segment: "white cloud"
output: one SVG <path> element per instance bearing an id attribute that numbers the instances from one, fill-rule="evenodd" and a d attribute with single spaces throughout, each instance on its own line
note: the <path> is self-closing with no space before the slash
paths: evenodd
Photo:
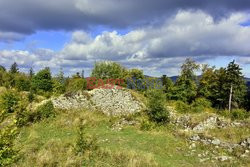
<path id="1" fill-rule="evenodd" d="M 39 60 L 37 56 L 37 55 L 32 54 L 27 51 L 23 51 L 9 50 L 4 50 L 0 51 L 0 59 L 1 65 L 7 66 L 7 67 L 11 65 L 12 63 L 16 62 L 20 65 L 23 66 L 27 66 L 31 64 L 32 64 L 38 60 Z"/>
<path id="2" fill-rule="evenodd" d="M 179 64 L 186 57 L 194 57 L 199 61 L 204 61 L 219 56 L 250 56 L 249 38 L 250 34 L 250 28 L 240 26 L 240 22 L 247 20 L 247 15 L 240 13 L 233 14 L 230 18 L 222 20 L 221 22 L 214 22 L 211 16 L 200 11 L 196 12 L 180 11 L 175 17 L 170 20 L 166 20 L 161 26 L 149 26 L 142 28 L 133 30 L 124 35 L 119 34 L 115 31 L 111 32 L 104 32 L 94 38 L 92 38 L 84 32 L 74 32 L 72 41 L 65 45 L 65 46 L 61 53 L 61 58 L 75 62 L 79 60 L 87 61 L 104 60 L 114 60 L 122 62 L 123 64 L 137 66 L 145 68 L 158 67 L 154 70 L 159 72 L 162 67 L 167 68 L 172 68 L 172 73 Z M 163 64 L 173 63 L 176 67 L 168 67 Z"/>
<path id="3" fill-rule="evenodd" d="M 249 45 L 250 41 L 250 27 L 244 27 L 239 24 L 248 19 L 248 15 L 241 13 L 235 13 L 230 17 L 219 22 L 215 22 L 211 16 L 201 11 L 192 12 L 188 11 L 179 11 L 175 17 L 168 19 L 160 25 L 148 26 L 135 29 L 126 34 L 122 35 L 115 31 L 111 32 L 104 32 L 94 37 L 83 31 L 76 31 L 72 33 L 71 41 L 65 44 L 64 48 L 58 52 L 44 49 L 33 53 L 26 53 L 31 57 L 27 62 L 36 59 L 35 65 L 42 67 L 47 66 L 54 68 L 64 67 L 69 72 L 76 71 L 73 69 L 90 69 L 95 61 L 104 60 L 112 60 L 120 62 L 128 67 L 136 67 L 144 69 L 147 74 L 152 74 L 159 75 L 165 73 L 169 75 L 176 75 L 180 65 L 186 57 L 191 57 L 200 62 L 213 59 L 219 56 L 233 56 L 242 57 L 242 61 L 249 63 L 250 49 Z M 11 54 L 15 54 L 18 51 L 12 51 Z M 0 58 L 2 60 L 1 51 Z"/>

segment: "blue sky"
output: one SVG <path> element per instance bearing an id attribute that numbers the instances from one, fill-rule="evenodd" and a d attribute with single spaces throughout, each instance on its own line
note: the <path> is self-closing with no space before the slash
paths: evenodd
<path id="1" fill-rule="evenodd" d="M 233 1 L 223 0 L 219 1 L 213 0 L 206 0 L 202 1 L 196 0 L 188 3 L 184 0 L 175 1 L 153 0 L 136 1 L 130 0 L 121 1 L 113 0 L 55 0 L 50 2 L 46 2 L 39 0 L 22 0 L 16 1 L 12 0 L 0 1 L 0 64 L 9 67 L 15 60 L 19 65 L 22 71 L 27 71 L 31 66 L 37 70 L 49 66 L 55 74 L 59 68 L 64 68 L 65 74 L 70 75 L 78 71 L 85 70 L 87 75 L 91 72 L 94 62 L 107 60 L 116 61 L 122 64 L 128 68 L 139 68 L 144 70 L 145 74 L 157 76 L 164 74 L 171 76 L 179 73 L 180 66 L 186 58 L 192 58 L 201 64 L 207 64 L 218 67 L 226 67 L 229 62 L 234 60 L 242 66 L 244 75 L 250 78 L 250 49 L 249 45 L 250 41 L 250 2 L 246 0 L 240 0 L 235 3 Z"/>

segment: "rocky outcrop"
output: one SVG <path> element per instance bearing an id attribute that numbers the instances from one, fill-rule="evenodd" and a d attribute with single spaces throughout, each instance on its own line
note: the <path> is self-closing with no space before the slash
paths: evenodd
<path id="1" fill-rule="evenodd" d="M 64 95 L 52 99 L 53 104 L 55 108 L 68 110 L 71 109 L 78 109 L 82 108 L 89 109 L 93 109 L 94 107 L 91 103 L 89 99 L 89 96 L 87 90 L 86 92 L 68 93 Z"/>
<path id="2" fill-rule="evenodd" d="M 212 129 L 216 127 L 218 124 L 216 123 L 220 121 L 218 117 L 214 116 L 212 116 L 208 118 L 204 121 L 200 123 L 193 128 L 193 130 L 197 132 L 201 132 L 208 129 Z"/>
<path id="3" fill-rule="evenodd" d="M 237 148 L 250 149 L 250 138 L 245 139 L 239 143 L 231 143 L 222 141 L 219 139 L 212 137 L 213 138 L 209 137 L 206 137 L 202 135 L 194 134 L 194 135 L 190 137 L 190 141 L 193 142 L 200 142 L 206 145 L 212 145 L 223 148 L 227 149 L 230 152 L 232 152 L 233 149 Z"/>
<path id="4" fill-rule="evenodd" d="M 142 109 L 142 106 L 143 104 L 133 98 L 131 94 L 128 90 L 124 89 L 95 89 L 89 92 L 89 93 L 91 96 L 91 100 L 94 105 L 100 110 L 102 111 L 107 115 L 117 115 L 130 114 L 138 112 Z"/>
<path id="5" fill-rule="evenodd" d="M 190 115 L 188 114 L 182 115 L 178 115 L 176 111 L 173 108 L 169 107 L 168 108 L 170 112 L 170 121 L 171 123 L 179 126 L 187 131 L 191 131 L 199 133 L 211 129 L 219 128 L 236 127 L 242 127 L 247 125 L 243 122 L 237 122 L 235 121 L 231 122 L 227 120 L 222 117 L 215 115 L 215 114 L 208 117 L 205 120 L 198 123 L 193 123 Z"/>
<path id="6" fill-rule="evenodd" d="M 68 110 L 71 109 L 79 109 L 83 108 L 91 110 L 99 110 L 103 112 L 104 114 L 109 115 L 126 115 L 135 113 L 141 111 L 144 105 L 144 104 L 136 100 L 135 99 L 127 89 L 103 89 L 99 88 L 101 89 L 95 89 L 90 91 L 86 91 L 74 93 L 69 93 L 53 99 L 52 100 L 53 103 L 55 108 L 64 109 Z"/>

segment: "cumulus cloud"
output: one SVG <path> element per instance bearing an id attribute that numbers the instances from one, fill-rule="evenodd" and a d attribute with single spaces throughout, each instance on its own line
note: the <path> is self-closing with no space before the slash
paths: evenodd
<path id="1" fill-rule="evenodd" d="M 11 65 L 13 62 L 17 62 L 21 67 L 26 67 L 35 62 L 39 60 L 38 56 L 27 51 L 13 50 L 4 50 L 0 51 L 0 59 L 1 65 L 3 65 L 7 67 Z"/>
<path id="2" fill-rule="evenodd" d="M 250 5 L 250 0 L 239 0 L 235 1 L 231 0 L 189 0 L 187 3 L 187 0 L 55 0 L 51 1 L 37 0 L 0 0 L 0 31 L 4 33 L 9 33 L 30 34 L 40 30 L 67 30 L 72 31 L 78 29 L 86 29 L 100 25 L 124 28 L 134 26 L 141 26 L 154 23 L 163 19 L 170 18 L 176 14 L 180 10 L 200 10 L 210 14 L 213 18 L 218 19 L 226 17 L 235 12 L 245 12 L 249 11 Z"/>
<path id="3" fill-rule="evenodd" d="M 74 32 L 72 41 L 67 44 L 62 51 L 62 58 L 70 60 L 91 60 L 110 59 L 120 61 L 124 60 L 131 62 L 152 61 L 152 59 L 162 58 L 191 57 L 201 57 L 201 59 L 209 58 L 212 56 L 250 56 L 249 40 L 250 32 L 250 28 L 240 26 L 240 22 L 245 20 L 247 16 L 243 14 L 235 14 L 228 18 L 218 23 L 213 20 L 211 16 L 202 12 L 194 12 L 180 11 L 173 19 L 164 21 L 166 22 L 158 27 L 154 27 L 150 26 L 133 30 L 124 35 L 119 35 L 116 31 L 110 32 L 104 32 L 94 38 L 90 38 L 85 32 Z"/>
<path id="4" fill-rule="evenodd" d="M 105 31 L 94 37 L 85 31 L 74 31 L 70 41 L 66 43 L 63 49 L 57 52 L 46 49 L 40 49 L 32 52 L 18 51 L 0 51 L 0 63 L 12 60 L 10 55 L 14 55 L 14 60 L 23 60 L 23 65 L 26 60 L 28 65 L 33 62 L 33 66 L 44 67 L 48 66 L 54 69 L 58 69 L 62 66 L 67 73 L 71 73 L 84 69 L 89 72 L 95 61 L 104 60 L 110 60 L 117 61 L 129 68 L 135 67 L 143 69 L 147 74 L 156 75 L 166 74 L 171 75 L 176 75 L 181 64 L 187 57 L 191 57 L 201 63 L 219 56 L 232 56 L 241 57 L 242 62 L 249 62 L 250 52 L 249 43 L 250 27 L 240 25 L 240 23 L 248 19 L 248 15 L 244 13 L 234 13 L 229 17 L 218 22 L 214 20 L 212 16 L 207 13 L 200 10 L 198 11 L 180 10 L 174 17 L 166 19 L 158 26 L 152 25 L 136 28 L 125 34 L 120 34 L 115 31 Z"/>

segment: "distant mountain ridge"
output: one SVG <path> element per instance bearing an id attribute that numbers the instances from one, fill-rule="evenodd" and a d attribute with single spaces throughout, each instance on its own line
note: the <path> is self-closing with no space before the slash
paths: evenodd
<path id="1" fill-rule="evenodd" d="M 172 76 L 170 77 L 169 78 L 174 82 L 176 82 L 179 76 Z M 250 88 L 250 78 L 245 77 L 244 79 L 246 80 L 248 88 L 249 86 Z M 146 78 L 160 78 L 158 77 L 153 77 L 145 75 Z M 202 76 L 198 76 L 198 78 L 200 77 Z"/>

